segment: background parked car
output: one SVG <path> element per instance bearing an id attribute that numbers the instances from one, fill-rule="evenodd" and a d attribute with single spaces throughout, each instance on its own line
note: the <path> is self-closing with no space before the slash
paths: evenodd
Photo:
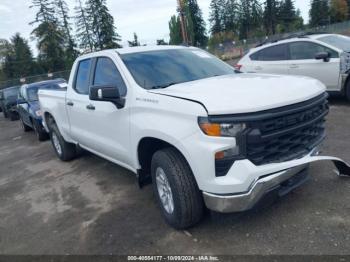
<path id="1" fill-rule="evenodd" d="M 4 115 L 5 119 L 9 117 L 11 121 L 13 121 L 18 120 L 17 103 L 17 99 L 20 86 L 16 86 L 14 87 L 10 87 L 2 90 L 0 94 L 0 106 Z"/>
<path id="2" fill-rule="evenodd" d="M 48 139 L 48 135 L 43 127 L 42 122 L 42 118 L 39 101 L 38 100 L 38 89 L 45 89 L 66 90 L 66 81 L 63 79 L 57 79 L 55 80 L 46 81 L 25 85 L 23 85 L 20 89 L 18 100 L 18 110 L 23 130 L 26 132 L 34 130 L 37 136 L 39 141 L 43 141 Z"/>
<path id="3" fill-rule="evenodd" d="M 333 34 L 309 34 L 270 43 L 264 44 L 256 48 L 251 49 L 237 64 L 236 68 L 243 72 L 260 73 L 267 73 L 291 75 L 297 75 L 308 76 L 319 80 L 327 86 L 327 91 L 332 92 L 340 92 L 350 100 L 350 83 L 349 79 L 350 65 L 350 38 L 345 36 Z"/>

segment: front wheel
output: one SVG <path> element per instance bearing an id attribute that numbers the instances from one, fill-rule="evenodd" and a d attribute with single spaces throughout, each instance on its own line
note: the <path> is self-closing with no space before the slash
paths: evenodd
<path id="1" fill-rule="evenodd" d="M 153 190 L 166 222 L 177 229 L 185 229 L 195 225 L 202 219 L 204 207 L 203 199 L 191 170 L 185 158 L 174 148 L 166 148 L 155 153 L 152 159 L 151 169 L 153 185 Z"/>
<path id="2" fill-rule="evenodd" d="M 32 128 L 24 123 L 23 119 L 21 117 L 20 119 L 21 125 L 24 132 L 28 132 L 32 130 Z"/>
<path id="3" fill-rule="evenodd" d="M 60 133 L 57 126 L 53 123 L 50 127 L 50 135 L 52 144 L 56 154 L 62 161 L 68 161 L 73 160 L 76 156 L 77 152 L 76 145 L 66 142 Z"/>
<path id="4" fill-rule="evenodd" d="M 45 130 L 41 124 L 34 120 L 33 123 L 33 127 L 36 135 L 39 141 L 46 141 L 49 137 L 48 133 Z"/>

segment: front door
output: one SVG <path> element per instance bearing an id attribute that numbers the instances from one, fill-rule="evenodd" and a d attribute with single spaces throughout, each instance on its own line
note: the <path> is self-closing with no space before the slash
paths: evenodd
<path id="1" fill-rule="evenodd" d="M 340 60 L 338 52 L 335 51 L 327 47 L 311 42 L 303 41 L 291 43 L 289 45 L 290 52 L 289 69 L 289 75 L 298 75 L 311 77 L 319 80 L 326 86 L 329 91 L 336 90 L 338 89 L 340 66 Z M 330 59 L 327 63 L 323 60 L 316 60 L 315 55 L 321 52 L 328 52 L 330 55 Z"/>
<path id="2" fill-rule="evenodd" d="M 97 57 L 92 60 L 82 60 L 78 66 L 75 87 L 70 89 L 72 94 L 68 95 L 69 99 L 67 101 L 71 126 L 71 130 L 72 138 L 84 147 L 103 156 L 111 159 L 121 164 L 131 165 L 129 150 L 130 135 L 129 114 L 128 103 L 124 108 L 118 109 L 112 102 L 92 101 L 89 98 L 89 86 L 115 86 L 119 88 L 119 93 L 125 97 L 127 92 L 126 86 L 113 58 L 105 57 Z"/>

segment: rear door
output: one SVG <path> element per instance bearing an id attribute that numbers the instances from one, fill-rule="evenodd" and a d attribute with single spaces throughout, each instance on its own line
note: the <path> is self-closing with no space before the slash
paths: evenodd
<path id="1" fill-rule="evenodd" d="M 90 146 L 92 142 L 95 138 L 90 129 L 86 128 L 90 125 L 94 125 L 94 123 L 89 117 L 88 111 L 86 107 L 89 103 L 89 97 L 90 75 L 92 68 L 92 59 L 85 59 L 79 61 L 76 67 L 76 70 L 74 80 L 72 84 L 72 87 L 67 90 L 66 106 L 70 124 L 70 132 L 72 139 L 82 145 Z"/>
<path id="2" fill-rule="evenodd" d="M 290 60 L 288 62 L 288 69 L 290 75 L 295 75 L 308 76 L 319 80 L 326 85 L 328 90 L 337 90 L 340 76 L 340 60 L 338 52 L 322 45 L 313 42 L 307 41 L 298 41 L 296 42 L 289 43 L 290 56 Z M 330 53 L 331 58 L 327 63 L 323 60 L 316 60 L 315 55 L 321 52 L 326 52 Z"/>
<path id="3" fill-rule="evenodd" d="M 287 44 L 280 44 L 268 47 L 267 47 L 250 55 L 250 58 L 252 62 L 249 72 L 259 73 L 280 74 L 288 74 L 288 66 L 289 52 Z"/>

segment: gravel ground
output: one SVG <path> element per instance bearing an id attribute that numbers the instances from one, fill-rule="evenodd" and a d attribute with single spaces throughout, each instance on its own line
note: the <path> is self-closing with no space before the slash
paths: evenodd
<path id="1" fill-rule="evenodd" d="M 350 254 L 350 179 L 339 178 L 333 174 L 334 167 L 329 163 L 318 163 L 311 166 L 311 180 L 306 184 L 285 197 L 254 211 L 239 214 L 221 215 L 208 213 L 198 226 L 188 231 L 175 231 L 164 223 L 157 208 L 150 186 L 142 190 L 138 189 L 134 175 L 120 167 L 88 153 L 70 163 L 62 163 L 56 158 L 49 142 L 39 143 L 33 133 L 23 133 L 18 122 L 9 122 L 0 116 L 0 254 L 155 254 L 285 254 Z M 350 104 L 342 99 L 331 99 L 331 112 L 328 118 L 328 137 L 324 147 L 324 154 L 336 155 L 350 162 Z"/>

